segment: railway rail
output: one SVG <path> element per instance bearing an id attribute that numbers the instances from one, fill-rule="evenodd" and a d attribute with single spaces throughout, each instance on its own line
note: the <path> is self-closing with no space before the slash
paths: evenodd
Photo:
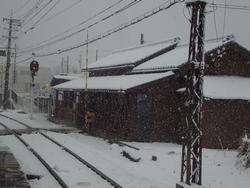
<path id="1" fill-rule="evenodd" d="M 54 143 L 60 149 L 65 151 L 90 169 L 98 175 L 104 180 L 116 188 L 121 188 L 123 187 L 102 172 L 88 162 L 78 155 L 69 149 L 53 139 L 38 129 L 35 129 L 24 123 L 10 117 L 0 114 L 0 116 L 4 117 L 19 123 L 26 127 L 30 130 L 38 133 L 47 140 Z M 30 144 L 22 138 L 21 133 L 14 129 L 11 129 L 7 126 L 2 123 L 0 123 L 9 133 L 15 135 L 15 137 L 21 141 L 39 160 L 48 170 L 51 174 L 63 188 L 67 188 L 69 187 L 65 181 L 58 174 L 46 161 L 39 153 L 32 148 Z"/>

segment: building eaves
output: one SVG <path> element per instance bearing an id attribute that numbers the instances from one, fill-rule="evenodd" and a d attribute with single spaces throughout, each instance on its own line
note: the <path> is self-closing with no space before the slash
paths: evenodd
<path id="1" fill-rule="evenodd" d="M 158 80 L 174 75 L 175 74 L 171 71 L 163 73 L 148 74 L 132 75 L 111 76 L 93 77 L 89 77 L 87 80 L 87 90 L 93 92 L 112 92 L 121 93 L 132 88 L 133 88 Z M 63 83 L 53 87 L 52 89 L 58 90 L 71 91 L 84 91 L 85 89 L 86 83 L 86 79 L 82 78 L 78 79 Z"/>

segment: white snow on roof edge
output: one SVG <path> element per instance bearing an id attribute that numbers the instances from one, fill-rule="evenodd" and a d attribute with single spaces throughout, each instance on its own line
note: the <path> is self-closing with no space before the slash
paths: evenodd
<path id="1" fill-rule="evenodd" d="M 246 77 L 228 76 L 205 76 L 204 79 L 204 97 L 215 99 L 234 99 L 249 100 L 250 98 L 250 78 Z"/>
<path id="2" fill-rule="evenodd" d="M 204 87 L 203 94 L 204 96 L 207 100 L 212 99 L 236 100 L 250 100 L 250 78 L 248 77 L 228 76 L 206 76 L 208 75 L 204 76 L 204 82 L 203 89 Z M 185 92 L 187 88 L 180 88 L 175 92 Z"/>
<path id="3" fill-rule="evenodd" d="M 161 73 L 148 74 L 130 75 L 113 76 L 95 77 L 89 77 L 88 80 L 87 85 L 89 90 L 106 90 L 123 91 L 142 85 L 167 77 L 174 75 L 175 74 L 172 71 Z M 85 78 L 79 78 L 81 79 L 77 79 L 64 83 L 54 86 L 53 89 L 64 90 L 85 90 L 86 80 Z"/>

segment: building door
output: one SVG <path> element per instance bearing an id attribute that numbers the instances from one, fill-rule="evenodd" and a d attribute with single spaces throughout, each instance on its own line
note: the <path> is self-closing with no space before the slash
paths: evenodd
<path id="1" fill-rule="evenodd" d="M 137 97 L 137 118 L 136 137 L 136 141 L 143 142 L 149 142 L 151 139 L 151 135 L 152 117 L 152 95 L 149 93 L 145 93 L 143 94 L 138 94 Z"/>

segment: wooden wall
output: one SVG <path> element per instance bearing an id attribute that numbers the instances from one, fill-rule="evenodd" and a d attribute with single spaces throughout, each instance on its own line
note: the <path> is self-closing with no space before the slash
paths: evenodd
<path id="1" fill-rule="evenodd" d="M 182 101 L 175 94 L 177 89 L 184 86 L 183 85 L 184 82 L 181 82 L 181 79 L 174 76 L 174 77 L 167 78 L 163 80 L 158 81 L 135 88 L 130 94 L 132 100 L 130 110 L 130 127 L 127 128 L 130 132 L 130 136 L 131 140 L 135 140 L 136 136 L 135 134 L 136 124 L 136 97 L 138 93 L 152 93 L 153 97 L 153 104 L 152 113 L 153 115 L 151 141 L 154 142 L 158 141 L 159 142 L 175 142 L 178 140 L 180 131 L 180 116 L 181 112 L 179 107 L 182 105 Z"/>
<path id="2" fill-rule="evenodd" d="M 179 139 L 181 111 L 180 107 L 183 103 L 176 94 L 176 90 L 183 86 L 184 82 L 175 76 L 170 77 L 134 88 L 123 93 L 106 92 L 89 93 L 89 97 L 95 101 L 95 122 L 94 124 L 96 128 L 116 133 L 120 136 L 127 140 L 132 141 L 136 141 L 137 103 L 137 95 L 143 93 L 149 93 L 153 96 L 152 101 L 152 123 L 151 128 L 152 132 L 150 141 L 171 142 L 175 142 Z M 64 101 L 59 99 L 57 106 L 57 118 L 62 120 L 65 124 L 72 125 L 76 124 L 81 127 L 84 122 L 84 103 L 80 99 L 75 105 L 74 109 L 65 108 Z M 84 98 L 84 93 L 81 93 L 80 98 Z"/>
<path id="3" fill-rule="evenodd" d="M 242 76 L 250 76 L 250 67 L 249 60 L 250 62 L 249 52 L 248 52 L 240 47 L 241 46 L 234 44 L 236 43 L 229 43 L 229 44 L 223 47 L 218 50 L 215 50 L 206 55 L 205 61 L 206 63 L 205 74 L 210 75 L 232 75 L 237 76 L 235 75 Z"/>
<path id="4" fill-rule="evenodd" d="M 203 147 L 207 148 L 230 149 L 236 149 L 239 145 L 239 141 L 242 135 L 246 132 L 250 133 L 250 102 L 243 100 L 212 100 L 204 101 L 203 107 L 204 111 L 203 120 Z"/>
<path id="5" fill-rule="evenodd" d="M 57 90 L 56 95 L 56 113 L 55 118 L 58 123 L 64 124 L 68 126 L 75 126 L 77 125 L 78 117 L 77 119 L 78 113 L 78 105 L 80 105 L 76 103 L 76 100 L 73 101 L 75 101 L 73 107 L 74 108 L 65 107 L 63 97 L 63 91 L 60 92 L 60 94 Z"/>

